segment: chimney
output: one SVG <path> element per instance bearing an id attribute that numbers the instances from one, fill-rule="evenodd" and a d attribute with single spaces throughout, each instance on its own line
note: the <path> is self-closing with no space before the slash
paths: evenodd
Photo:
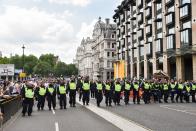
<path id="1" fill-rule="evenodd" d="M 109 25 L 110 24 L 110 20 L 111 19 L 107 18 L 104 20 L 106 21 L 106 25 Z"/>

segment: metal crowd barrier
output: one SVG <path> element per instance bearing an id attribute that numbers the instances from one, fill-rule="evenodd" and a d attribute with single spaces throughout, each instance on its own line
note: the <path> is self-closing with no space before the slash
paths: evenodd
<path id="1" fill-rule="evenodd" d="M 3 124 L 9 120 L 10 120 L 12 116 L 13 116 L 18 112 L 22 105 L 21 102 L 21 96 L 17 95 L 15 96 L 11 96 L 11 98 L 7 99 L 0 99 L 0 106 L 2 114 L 2 118 L 4 119 L 0 120 L 1 122 L 0 128 L 1 126 L 2 128 L 2 124 Z"/>

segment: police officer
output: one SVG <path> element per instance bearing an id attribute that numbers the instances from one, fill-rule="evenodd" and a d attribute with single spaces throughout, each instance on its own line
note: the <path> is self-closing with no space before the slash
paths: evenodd
<path id="1" fill-rule="evenodd" d="M 174 81 L 172 79 L 171 82 L 169 85 L 170 90 L 171 98 L 172 103 L 175 103 L 174 98 L 174 97 L 176 93 L 176 85 Z"/>
<path id="2" fill-rule="evenodd" d="M 83 81 L 82 81 L 81 77 L 78 77 L 77 84 L 78 85 L 76 85 L 78 90 L 79 96 L 79 101 L 81 101 L 82 97 L 82 92 L 83 88 L 82 90 L 83 85 Z"/>
<path id="3" fill-rule="evenodd" d="M 195 96 L 196 90 L 196 81 L 194 82 L 192 82 L 191 92 L 192 98 L 192 102 L 196 102 Z"/>
<path id="4" fill-rule="evenodd" d="M 109 106 L 113 106 L 111 105 L 112 101 L 112 95 L 111 84 L 109 80 L 107 80 L 105 86 L 104 95 L 105 93 L 105 103 L 107 107 L 109 103 Z"/>
<path id="5" fill-rule="evenodd" d="M 91 98 L 95 98 L 96 90 L 96 82 L 95 82 L 92 80 L 91 79 L 90 86 L 90 90 Z"/>
<path id="6" fill-rule="evenodd" d="M 187 82 L 185 85 L 185 99 L 188 104 L 190 102 L 190 98 L 191 88 L 190 84 Z"/>
<path id="7" fill-rule="evenodd" d="M 143 96 L 144 102 L 145 104 L 149 104 L 150 102 L 150 92 L 151 86 L 149 81 L 145 81 L 147 82 L 143 83 L 143 92 L 144 90 Z"/>
<path id="8" fill-rule="evenodd" d="M 48 107 L 50 111 L 51 109 L 51 105 L 55 111 L 56 105 L 56 89 L 52 83 L 51 82 L 46 90 L 46 94 L 48 103 Z"/>
<path id="9" fill-rule="evenodd" d="M 88 77 L 86 77 L 83 83 L 82 89 L 84 90 L 82 90 L 83 96 L 83 105 L 86 105 L 84 104 L 88 105 L 89 103 L 89 101 L 90 97 L 89 99 L 90 91 L 90 83 Z"/>
<path id="10" fill-rule="evenodd" d="M 178 104 L 178 100 L 180 96 L 180 102 L 183 103 L 183 94 L 184 86 L 181 80 L 177 85 L 177 92 L 176 101 Z"/>
<path id="11" fill-rule="evenodd" d="M 166 80 L 163 82 L 163 88 L 164 102 L 167 103 L 168 103 L 169 90 L 169 86 Z"/>
<path id="12" fill-rule="evenodd" d="M 100 107 L 100 104 L 103 98 L 103 85 L 101 81 L 99 80 L 96 85 L 96 94 L 97 106 Z"/>
<path id="13" fill-rule="evenodd" d="M 129 80 L 126 80 L 124 87 L 124 98 L 125 96 L 124 100 L 126 106 L 127 105 L 129 104 L 129 99 L 130 93 L 131 85 Z"/>
<path id="14" fill-rule="evenodd" d="M 26 113 L 27 112 L 28 112 L 28 116 L 31 116 L 33 108 L 32 110 L 34 102 L 34 88 L 33 90 L 34 86 L 33 84 L 29 82 L 30 83 L 27 83 L 25 87 L 24 85 L 21 91 L 21 93 L 23 101 L 23 108 L 22 113 L 24 117 Z"/>
<path id="15" fill-rule="evenodd" d="M 46 89 L 43 83 L 42 83 L 40 87 L 36 88 L 36 92 L 35 90 L 37 97 L 38 101 L 37 106 L 39 112 L 40 109 L 40 107 L 42 111 L 44 108 L 45 103 Z"/>
<path id="16" fill-rule="evenodd" d="M 67 102 L 66 97 L 66 90 L 67 92 L 66 87 L 64 83 L 65 82 L 61 82 L 59 88 L 58 86 L 57 90 L 59 101 L 60 109 L 64 109 L 62 108 L 66 109 Z"/>
<path id="17" fill-rule="evenodd" d="M 140 82 L 136 81 L 132 84 L 133 94 L 133 102 L 135 105 L 136 99 L 137 97 L 137 104 L 140 104 L 140 100 L 139 91 L 139 83 Z"/>
<path id="18" fill-rule="evenodd" d="M 118 104 L 116 105 L 120 105 L 120 100 L 122 87 L 120 83 L 120 79 L 117 79 L 116 83 L 115 84 L 115 100 L 114 101 L 115 105 Z"/>
<path id="19" fill-rule="evenodd" d="M 69 102 L 71 107 L 75 107 L 76 101 L 76 85 L 74 77 L 73 79 L 72 77 L 70 83 L 68 83 L 69 99 Z"/>

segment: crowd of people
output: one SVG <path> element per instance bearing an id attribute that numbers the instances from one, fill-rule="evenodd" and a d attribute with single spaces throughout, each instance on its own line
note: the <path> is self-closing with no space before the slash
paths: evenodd
<path id="1" fill-rule="evenodd" d="M 13 94 L 20 94 L 22 97 L 23 103 L 22 101 L 23 108 L 22 113 L 24 117 L 26 113 L 31 116 L 33 109 L 35 99 L 37 102 L 37 111 L 44 110 L 45 105 L 45 101 L 47 101 L 47 105 L 49 110 L 54 109 L 55 111 L 56 107 L 57 99 L 59 100 L 59 105 L 60 109 L 67 109 L 67 100 L 68 98 L 70 107 L 76 107 L 76 95 L 78 92 L 79 101 L 82 101 L 83 105 L 89 105 L 90 98 L 95 99 L 98 107 L 99 107 L 105 96 L 105 106 L 119 105 L 123 103 L 128 106 L 131 97 L 133 97 L 133 104 L 140 104 L 141 98 L 145 104 L 154 103 L 166 103 L 170 102 L 172 103 L 179 102 L 183 103 L 184 102 L 196 102 L 195 96 L 196 90 L 196 81 L 186 81 L 186 82 L 170 80 L 161 79 L 161 80 L 156 79 L 152 80 L 139 80 L 135 79 L 131 80 L 125 79 L 108 80 L 104 81 L 98 80 L 94 81 L 89 79 L 89 77 L 77 77 L 71 76 L 70 80 L 58 79 L 48 79 L 28 80 L 21 82 L 15 82 L 1 83 L 1 90 L 3 87 L 3 91 L 0 91 L 10 95 Z M 125 102 L 120 102 L 123 100 Z"/>

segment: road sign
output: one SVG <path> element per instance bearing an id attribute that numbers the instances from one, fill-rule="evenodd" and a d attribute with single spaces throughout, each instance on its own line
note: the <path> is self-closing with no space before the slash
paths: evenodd
<path id="1" fill-rule="evenodd" d="M 0 76 L 14 76 L 15 68 L 14 69 L 14 64 L 0 64 Z"/>

